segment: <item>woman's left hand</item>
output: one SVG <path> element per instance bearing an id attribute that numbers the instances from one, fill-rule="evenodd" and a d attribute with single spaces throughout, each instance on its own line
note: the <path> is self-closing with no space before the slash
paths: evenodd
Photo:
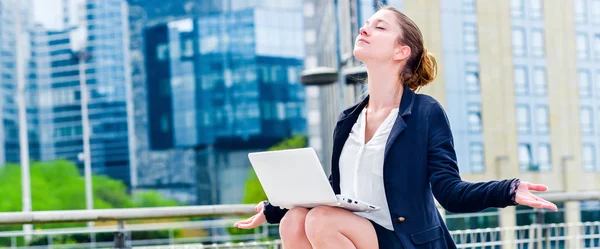
<path id="1" fill-rule="evenodd" d="M 516 192 L 515 200 L 518 204 L 527 206 L 535 208 L 543 208 L 552 210 L 557 212 L 557 206 L 553 203 L 536 196 L 530 192 L 531 190 L 538 191 L 542 192 L 547 190 L 547 186 L 539 184 L 534 184 L 527 182 L 521 181 L 518 188 Z"/>

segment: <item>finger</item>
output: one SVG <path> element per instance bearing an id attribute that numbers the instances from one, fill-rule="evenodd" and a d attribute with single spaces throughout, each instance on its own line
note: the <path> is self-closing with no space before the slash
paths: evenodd
<path id="1" fill-rule="evenodd" d="M 258 213 L 258 212 L 262 211 L 262 210 L 264 207 L 264 203 L 262 202 L 258 204 L 254 207 L 254 211 Z"/>
<path id="2" fill-rule="evenodd" d="M 257 219 L 253 220 L 254 221 L 247 224 L 240 224 L 239 223 L 238 228 L 247 229 L 255 228 L 258 224 L 257 224 L 256 220 Z"/>
<path id="3" fill-rule="evenodd" d="M 546 191 L 548 189 L 547 186 L 540 184 L 530 184 L 532 183 L 528 184 L 528 188 L 529 190 L 538 191 Z"/>
<path id="4" fill-rule="evenodd" d="M 544 208 L 550 209 L 554 211 L 558 211 L 558 209 L 556 205 L 556 204 L 553 203 L 543 199 L 539 198 L 540 199 L 539 201 L 543 203 L 544 203 Z"/>
<path id="5" fill-rule="evenodd" d="M 527 199 L 522 199 L 520 200 L 520 204 L 528 206 L 535 208 L 542 208 L 544 207 L 544 203 L 540 202 L 530 198 L 525 198 Z"/>
<path id="6" fill-rule="evenodd" d="M 234 222 L 234 226 L 236 226 L 242 224 L 248 224 L 252 222 L 254 220 L 255 216 L 253 216 L 245 220 L 236 222 L 235 224 Z"/>

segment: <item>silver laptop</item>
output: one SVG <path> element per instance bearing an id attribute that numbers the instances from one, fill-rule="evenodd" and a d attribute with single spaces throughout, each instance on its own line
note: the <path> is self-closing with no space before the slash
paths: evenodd
<path id="1" fill-rule="evenodd" d="M 285 208 L 301 207 L 310 208 L 318 206 L 331 206 L 340 207 L 355 212 L 368 212 L 378 210 L 381 208 L 353 198 L 346 197 L 339 195 L 335 195 L 321 164 L 315 150 L 311 147 L 307 148 L 272 151 L 249 153 L 248 157 L 257 176 L 269 200 L 273 205 Z"/>

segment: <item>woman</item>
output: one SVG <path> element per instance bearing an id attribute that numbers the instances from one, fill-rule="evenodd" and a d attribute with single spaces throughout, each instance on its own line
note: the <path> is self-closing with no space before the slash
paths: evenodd
<path id="1" fill-rule="evenodd" d="M 546 191 L 546 186 L 532 184 L 514 179 L 476 183 L 463 182 L 459 175 L 451 130 L 445 112 L 437 101 L 428 96 L 413 92 L 434 80 L 437 68 L 435 58 L 424 48 L 422 34 L 414 22 L 395 8 L 383 7 L 372 16 L 361 29 L 353 53 L 367 67 L 369 96 L 359 103 L 345 110 L 340 116 L 334 131 L 331 183 L 335 193 L 357 198 L 381 207 L 380 211 L 365 213 L 353 213 L 340 208 L 320 206 L 312 209 L 296 208 L 285 210 L 271 205 L 267 202 L 259 203 L 254 210 L 258 213 L 247 220 L 235 223 L 235 227 L 249 229 L 265 223 L 280 223 L 280 235 L 285 249 L 355 248 L 359 249 L 386 248 L 457 248 L 436 207 L 433 197 L 449 212 L 475 212 L 491 207 L 503 207 L 520 204 L 537 208 L 558 209 L 555 205 L 532 194 L 529 190 Z"/>

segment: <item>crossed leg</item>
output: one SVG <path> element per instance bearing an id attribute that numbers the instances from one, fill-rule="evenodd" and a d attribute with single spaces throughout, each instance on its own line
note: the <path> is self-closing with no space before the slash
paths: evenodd
<path id="1" fill-rule="evenodd" d="M 345 248 L 367 249 L 378 248 L 378 243 L 375 231 L 371 223 L 366 219 L 346 210 L 334 207 L 320 206 L 310 210 L 303 208 L 295 208 L 288 211 L 282 220 L 280 226 L 280 233 L 284 248 L 289 249 L 320 249 L 325 248 L 330 249 Z"/>

